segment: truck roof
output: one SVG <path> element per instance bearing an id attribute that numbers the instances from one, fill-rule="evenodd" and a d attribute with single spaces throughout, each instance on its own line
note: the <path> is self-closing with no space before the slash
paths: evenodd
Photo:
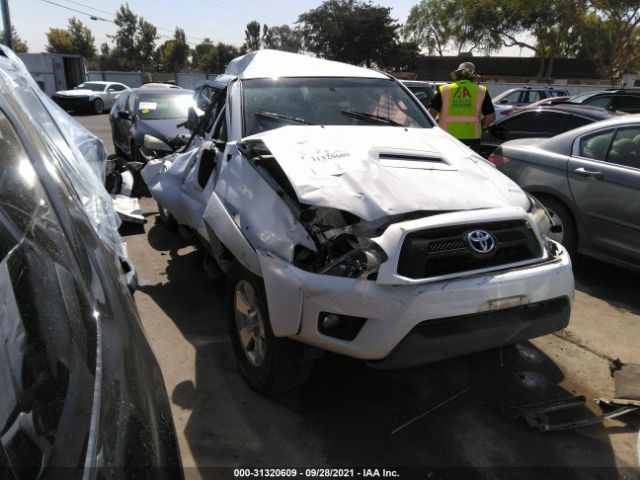
<path id="1" fill-rule="evenodd" d="M 390 78 L 382 73 L 377 71 L 340 62 L 326 60 L 309 56 L 274 50 L 264 49 L 235 58 L 228 65 L 225 71 L 226 74 L 236 76 L 241 79 L 271 78 L 284 77 L 345 77 L 374 78 L 385 79 Z"/>

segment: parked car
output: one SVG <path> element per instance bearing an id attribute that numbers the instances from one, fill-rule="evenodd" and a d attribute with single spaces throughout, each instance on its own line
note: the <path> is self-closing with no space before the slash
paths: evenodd
<path id="1" fill-rule="evenodd" d="M 558 104 L 522 110 L 498 120 L 484 129 L 481 138 L 480 154 L 485 158 L 494 151 L 496 147 L 508 140 L 523 138 L 551 137 L 560 133 L 585 125 L 613 117 L 619 114 L 595 107 L 569 104 Z"/>
<path id="2" fill-rule="evenodd" d="M 160 369 L 146 339 L 123 272 L 124 249 L 112 221 L 117 218 L 96 171 L 106 158 L 102 144 L 44 95 L 14 53 L 2 46 L 0 54 L 0 147 L 3 153 L 0 174 L 0 295 L 0 467 L 2 478 L 121 478 L 133 471 L 136 478 L 182 479 L 180 457 L 169 404 Z"/>
<path id="3" fill-rule="evenodd" d="M 428 108 L 440 85 L 446 84 L 446 82 L 432 82 L 412 80 L 403 80 L 402 82 L 426 108 Z"/>
<path id="4" fill-rule="evenodd" d="M 100 114 L 106 110 L 110 109 L 121 93 L 130 90 L 129 87 L 121 83 L 100 81 L 83 82 L 72 90 L 58 91 L 52 97 L 53 101 L 65 110 L 77 112 L 86 112 Z"/>
<path id="5" fill-rule="evenodd" d="M 516 106 L 522 106 L 530 104 L 549 97 L 566 96 L 570 95 L 568 90 L 556 87 L 532 87 L 526 86 L 524 87 L 513 88 L 501 93 L 493 98 L 494 107 L 498 118 L 502 111 L 510 109 Z"/>
<path id="6" fill-rule="evenodd" d="M 550 333 L 567 326 L 573 294 L 573 278 L 569 257 L 560 245 L 547 239 L 550 221 L 544 209 L 486 161 L 437 126 L 420 103 L 392 77 L 373 70 L 285 52 L 262 50 L 231 60 L 208 107 L 199 128 L 190 122 L 195 137 L 186 151 L 148 162 L 142 174 L 166 219 L 189 227 L 201 238 L 219 272 L 227 273 L 230 295 L 230 331 L 241 374 L 258 391 L 278 391 L 298 384 L 308 377 L 312 358 L 327 350 L 367 361 L 380 368 L 398 368 L 430 362 Z"/>
<path id="7" fill-rule="evenodd" d="M 595 106 L 615 111 L 619 111 L 629 113 L 640 113 L 640 89 L 610 89 L 605 91 L 590 92 L 572 97 L 569 102 L 574 103 Z"/>
<path id="8" fill-rule="evenodd" d="M 187 119 L 188 108 L 193 105 L 193 91 L 185 89 L 163 88 L 141 88 L 125 92 L 112 108 L 109 118 L 112 132 L 112 137 L 116 153 L 132 160 L 142 162 L 146 161 L 146 157 L 159 157 L 169 154 L 185 144 L 188 139 L 189 131 L 184 125 Z"/>
<path id="9" fill-rule="evenodd" d="M 177 85 L 169 83 L 155 82 L 150 82 L 152 83 L 147 83 L 140 86 L 140 88 L 165 88 L 180 89 L 181 87 Z"/>
<path id="10" fill-rule="evenodd" d="M 525 109 L 531 109 L 543 106 L 561 104 L 566 103 L 572 96 L 556 96 L 552 97 L 549 97 L 530 104 L 520 106 L 516 106 L 512 108 L 500 111 L 499 113 L 500 117 L 507 116 Z"/>
<path id="11" fill-rule="evenodd" d="M 542 202 L 549 211 L 556 224 L 562 227 L 555 237 L 571 252 L 577 252 L 638 271 L 640 267 L 640 115 L 627 115 L 591 124 L 546 140 L 542 139 L 517 140 L 504 143 L 489 158 L 501 171 Z"/>

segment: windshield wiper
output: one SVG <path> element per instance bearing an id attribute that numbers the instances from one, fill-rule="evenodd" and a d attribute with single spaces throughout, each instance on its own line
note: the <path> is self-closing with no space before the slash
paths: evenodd
<path id="1" fill-rule="evenodd" d="M 288 121 L 288 122 L 306 125 L 315 125 L 301 118 L 297 117 L 289 116 L 277 113 L 262 111 L 255 111 L 254 115 L 272 119 Z"/>
<path id="2" fill-rule="evenodd" d="M 405 126 L 397 122 L 388 118 L 362 112 L 358 112 L 346 110 L 341 110 L 342 114 L 363 120 L 368 121 L 371 123 L 375 123 L 387 125 L 400 126 Z"/>

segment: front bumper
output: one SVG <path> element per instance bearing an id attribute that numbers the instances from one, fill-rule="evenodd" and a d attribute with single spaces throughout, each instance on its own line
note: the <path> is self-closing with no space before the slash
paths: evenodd
<path id="1" fill-rule="evenodd" d="M 506 344 L 554 332 L 567 325 L 574 292 L 574 281 L 569 255 L 558 244 L 554 255 L 541 262 L 505 270 L 489 272 L 426 283 L 395 285 L 311 273 L 300 269 L 266 252 L 259 252 L 260 264 L 265 283 L 272 328 L 276 336 L 286 336 L 326 350 L 369 361 L 387 359 L 389 368 L 414 365 Z M 336 338 L 319 332 L 319 317 L 327 313 L 366 319 L 352 341 Z M 565 307 L 548 310 L 544 305 L 551 300 L 559 302 Z M 447 328 L 431 328 L 446 319 Z M 421 335 L 425 330 L 430 330 L 430 335 Z"/>
<path id="2" fill-rule="evenodd" d="M 72 111 L 85 111 L 91 108 L 91 102 L 90 97 L 69 97 L 56 95 L 52 95 L 52 100 L 62 108 L 62 109 Z"/>

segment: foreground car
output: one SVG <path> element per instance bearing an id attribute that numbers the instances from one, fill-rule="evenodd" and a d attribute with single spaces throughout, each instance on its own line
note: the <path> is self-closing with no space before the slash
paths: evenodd
<path id="1" fill-rule="evenodd" d="M 620 114 L 595 107 L 569 104 L 543 105 L 536 108 L 526 108 L 494 122 L 483 130 L 481 138 L 480 154 L 486 158 L 503 142 L 522 138 L 546 138 L 586 125 L 613 117 Z"/>
<path id="2" fill-rule="evenodd" d="M 640 271 L 640 115 L 628 115 L 596 123 L 547 139 L 530 139 L 507 142 L 497 149 L 489 159 L 498 166 L 499 170 L 514 180 L 524 189 L 537 197 L 549 210 L 556 224 L 562 226 L 561 231 L 554 236 L 572 252 L 576 251 L 624 267 Z"/>
<path id="3" fill-rule="evenodd" d="M 365 360 L 382 368 L 407 367 L 551 333 L 567 325 L 573 294 L 573 278 L 569 257 L 561 246 L 545 238 L 550 223 L 543 208 L 483 159 L 435 125 L 423 106 L 392 78 L 372 70 L 288 53 L 264 50 L 232 60 L 225 76 L 215 79 L 219 86 L 186 152 L 149 162 L 142 174 L 158 204 L 163 218 L 191 227 L 202 239 L 219 270 L 228 274 L 232 315 L 229 326 L 240 369 L 251 386 L 261 391 L 277 391 L 296 385 L 308 376 L 311 358 L 326 350 Z"/>
<path id="4" fill-rule="evenodd" d="M 169 404 L 160 370 L 143 333 L 133 300 L 126 283 L 123 268 L 129 268 L 117 230 L 117 217 L 93 167 L 99 167 L 106 156 L 102 144 L 85 135 L 85 130 L 51 102 L 40 90 L 15 54 L 3 47 L 0 52 L 0 144 L 2 159 L 0 199 L 0 451 L 0 473 L 6 479 L 39 478 L 182 478 L 180 458 Z"/>
<path id="5" fill-rule="evenodd" d="M 65 110 L 77 112 L 84 112 L 100 114 L 111 108 L 114 103 L 121 93 L 130 89 L 126 85 L 115 82 L 93 81 L 83 83 L 70 90 L 56 92 L 52 97 L 53 101 Z"/>

